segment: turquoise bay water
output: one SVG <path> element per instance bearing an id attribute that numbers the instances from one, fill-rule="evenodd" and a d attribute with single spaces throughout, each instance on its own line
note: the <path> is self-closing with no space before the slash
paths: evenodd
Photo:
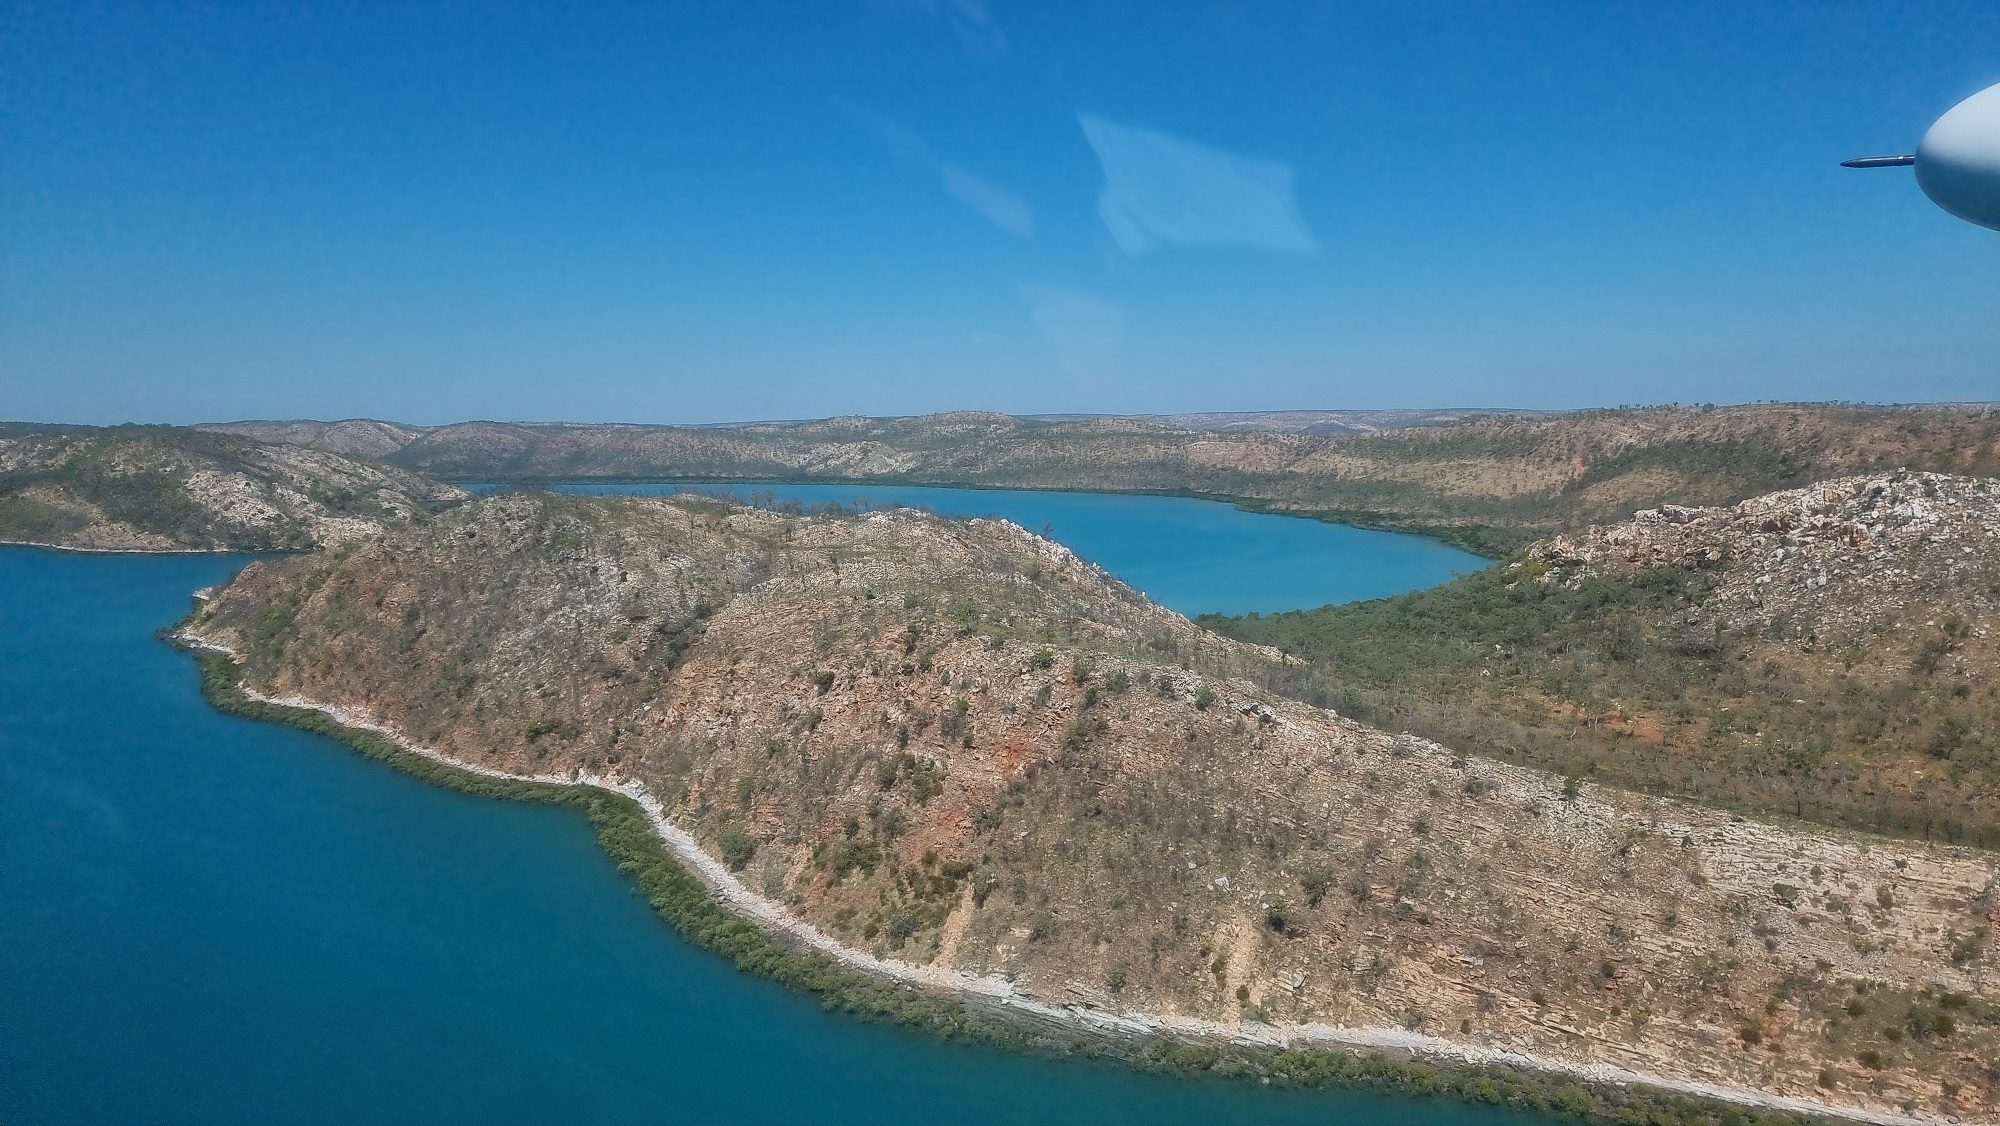
<path id="1" fill-rule="evenodd" d="M 684 943 L 656 919 L 598 850 L 576 812 L 471 798 L 426 786 L 317 736 L 213 713 L 199 697 L 195 664 L 156 639 L 153 631 L 184 613 L 191 590 L 226 579 L 243 557 L 79 555 L 0 547 L 0 1123 L 116 1123 L 855 1123 L 1407 1123 L 1413 1126 L 1527 1126 L 1527 1117 L 1444 1102 L 1143 1077 L 1115 1066 L 1047 1061 L 954 1045 L 821 1012 L 811 1000 L 742 974 Z"/>
<path id="2" fill-rule="evenodd" d="M 759 494 L 804 505 L 915 506 L 954 516 L 1000 516 L 1053 538 L 1165 605 L 1184 614 L 1271 612 L 1383 597 L 1435 585 L 1486 566 L 1490 561 L 1430 538 L 1247 511 L 1221 502 L 1169 496 L 852 484 L 569 483 L 551 486 L 571 493 L 658 495 L 689 490 L 748 501 Z"/>

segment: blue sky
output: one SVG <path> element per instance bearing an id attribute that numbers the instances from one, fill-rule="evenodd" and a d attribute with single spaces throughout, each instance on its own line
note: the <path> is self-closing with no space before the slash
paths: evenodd
<path id="1" fill-rule="evenodd" d="M 0 3 L 0 417 L 93 421 L 372 416 L 432 423 L 466 418 L 697 421 L 975 408 L 1028 412 L 2000 398 L 2000 238 L 1937 212 L 1903 170 L 1841 171 L 1846 156 L 1908 150 L 1943 109 L 2000 77 L 2000 4 L 1970 3 L 1011 4 L 1003 1 L 571 4 L 565 6 Z"/>

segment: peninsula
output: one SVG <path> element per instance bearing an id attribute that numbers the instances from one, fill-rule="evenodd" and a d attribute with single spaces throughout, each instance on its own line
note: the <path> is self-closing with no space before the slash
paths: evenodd
<path id="1" fill-rule="evenodd" d="M 2000 863 L 1993 853 L 1768 820 L 1632 793 L 1375 728 L 1263 687 L 1296 666 L 1278 650 L 1226 640 L 1156 606 L 1060 548 L 1003 522 L 948 521 L 906 512 L 804 518 L 697 499 L 588 498 L 526 493 L 483 499 L 332 552 L 255 563 L 205 601 L 183 634 L 236 655 L 245 691 L 383 730 L 439 759 L 507 777 L 587 780 L 642 795 L 758 913 L 798 925 L 855 961 L 900 965 L 934 986 L 1000 992 L 1090 1020 L 1299 1046 L 1388 1041 L 1784 1106 L 1892 1118 L 1912 1113 L 1990 1120 L 2000 1028 L 1991 936 Z"/>

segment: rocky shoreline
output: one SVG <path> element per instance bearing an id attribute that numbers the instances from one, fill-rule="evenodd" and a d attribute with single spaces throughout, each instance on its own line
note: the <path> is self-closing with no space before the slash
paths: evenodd
<path id="1" fill-rule="evenodd" d="M 752 890 L 667 816 L 664 805 L 640 783 L 579 769 L 566 773 L 518 774 L 456 759 L 412 741 L 394 728 L 346 708 L 295 696 L 271 697 L 239 683 L 235 690 L 254 703 L 315 713 L 341 727 L 374 735 L 410 756 L 453 771 L 501 782 L 554 786 L 585 786 L 621 795 L 642 810 L 653 833 L 673 857 L 706 887 L 713 899 L 787 944 L 825 956 L 844 968 L 912 990 L 951 996 L 976 1013 L 1089 1038 L 1108 1055 L 1134 1062 L 1148 1042 L 1200 1043 L 1264 1054 L 1292 1051 L 1368 1051 L 1461 1067 L 1514 1069 L 1566 1077 L 1599 1089 L 1644 1088 L 1699 1100 L 1790 1114 L 1876 1123 L 1888 1126 L 1963 1121 L 1956 1116 L 1919 1113 L 1899 1114 L 1635 1071 L 1606 1064 L 1563 1059 L 1462 1043 L 1390 1026 L 1352 1027 L 1316 1023 L 1233 1026 L 1211 1021 L 1138 1012 L 1114 1012 L 1088 1005 L 1054 1003 L 1023 993 L 1004 977 L 956 972 L 877 956 L 845 946 L 772 900 Z M 190 648 L 206 650 L 236 662 L 235 651 L 182 627 L 170 639 Z"/>
<path id="2" fill-rule="evenodd" d="M 135 555 L 212 555 L 229 553 L 202 548 L 178 547 L 168 548 L 83 546 L 27 540 L 0 539 L 0 547 L 21 547 L 80 554 L 110 555 L 114 554 Z"/>

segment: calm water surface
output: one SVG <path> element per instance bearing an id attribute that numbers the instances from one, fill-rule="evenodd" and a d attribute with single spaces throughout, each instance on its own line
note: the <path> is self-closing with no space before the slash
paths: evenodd
<path id="1" fill-rule="evenodd" d="M 0 1123 L 820 1123 L 1407 1123 L 1413 1126 L 1512 1126 L 1537 1120 L 1438 1101 L 1147 1078 L 1107 1065 L 1048 1062 L 946 1043 L 821 1012 L 811 1000 L 742 974 L 683 943 L 655 918 L 598 851 L 587 825 L 575 812 L 477 799 L 426 786 L 319 737 L 213 713 L 198 696 L 195 664 L 152 636 L 187 608 L 189 592 L 231 575 L 242 557 L 89 556 L 0 547 Z"/>
<path id="2" fill-rule="evenodd" d="M 1490 561 L 1426 537 L 1361 529 L 1309 519 L 1250 512 L 1222 502 L 1168 496 L 842 484 L 576 483 L 552 486 L 568 492 L 657 495 L 690 490 L 748 500 L 760 493 L 810 506 L 832 503 L 878 507 L 908 505 L 956 516 L 1000 516 L 1057 540 L 1167 606 L 1185 614 L 1271 612 L 1388 596 L 1435 585 L 1486 566 Z"/>

